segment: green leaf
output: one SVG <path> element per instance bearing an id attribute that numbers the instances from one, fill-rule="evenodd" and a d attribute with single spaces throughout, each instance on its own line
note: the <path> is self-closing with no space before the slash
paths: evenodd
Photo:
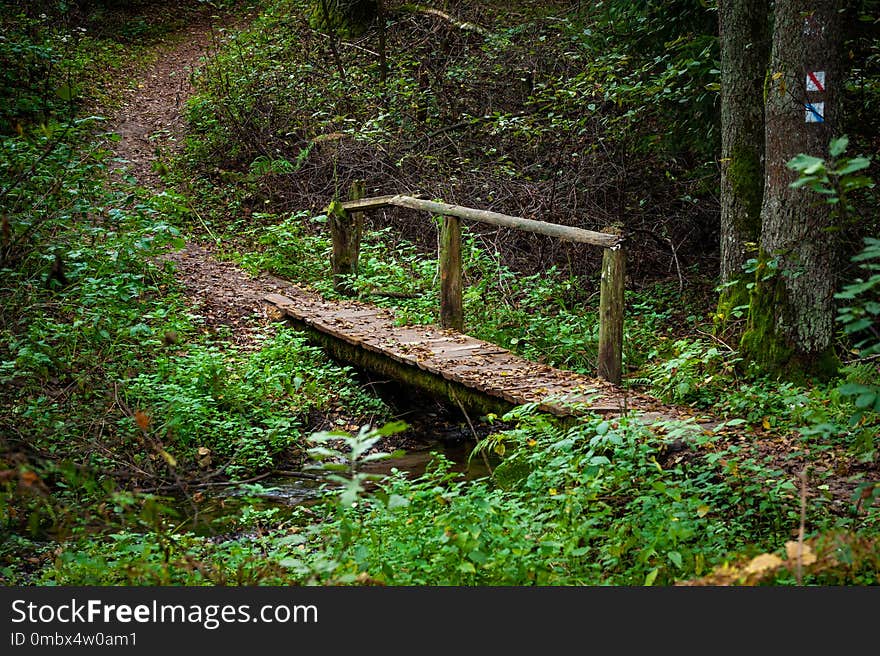
<path id="1" fill-rule="evenodd" d="M 379 436 L 390 436 L 408 429 L 408 423 L 401 421 L 391 421 L 376 429 L 375 430 L 375 434 Z"/>
<path id="2" fill-rule="evenodd" d="M 856 157 L 845 161 L 843 166 L 835 170 L 834 173 L 840 176 L 843 176 L 853 172 L 867 168 L 870 164 L 870 159 L 863 157 Z"/>
<path id="3" fill-rule="evenodd" d="M 864 409 L 873 406 L 878 395 L 875 393 L 868 392 L 862 394 L 856 399 L 855 404 L 856 408 Z"/>
<path id="4" fill-rule="evenodd" d="M 797 155 L 787 162 L 787 167 L 794 170 L 802 172 L 807 175 L 814 175 L 820 171 L 824 170 L 825 164 L 823 159 L 802 153 Z"/>
<path id="5" fill-rule="evenodd" d="M 645 579 L 644 586 L 652 586 L 657 577 L 659 572 L 659 568 L 655 568 L 650 572 L 648 573 Z"/>
<path id="6" fill-rule="evenodd" d="M 838 389 L 839 393 L 846 396 L 850 396 L 859 395 L 865 393 L 869 388 L 864 385 L 856 383 L 850 383 L 843 385 Z"/>
<path id="7" fill-rule="evenodd" d="M 388 499 L 387 506 L 389 509 L 393 509 L 401 507 L 405 507 L 410 505 L 410 501 L 406 498 L 400 495 L 396 494 L 391 494 Z"/>
<path id="8" fill-rule="evenodd" d="M 668 558 L 678 569 L 682 569 L 682 557 L 680 553 L 676 551 L 670 551 L 666 553 Z"/>
<path id="9" fill-rule="evenodd" d="M 288 545 L 298 545 L 303 544 L 308 542 L 308 539 L 306 535 L 300 533 L 296 533 L 281 538 L 277 540 L 277 544 Z"/>
<path id="10" fill-rule="evenodd" d="M 74 98 L 76 94 L 76 87 L 68 84 L 64 84 L 56 89 L 56 95 L 62 99 L 62 100 L 69 101 Z"/>
<path id="11" fill-rule="evenodd" d="M 844 135 L 836 139 L 832 139 L 829 145 L 829 154 L 833 157 L 838 157 L 845 152 L 848 146 L 849 142 L 848 136 Z"/>

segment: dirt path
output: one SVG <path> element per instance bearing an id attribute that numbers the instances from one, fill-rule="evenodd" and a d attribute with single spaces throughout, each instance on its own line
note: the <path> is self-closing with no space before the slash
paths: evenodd
<path id="1" fill-rule="evenodd" d="M 154 64 L 144 73 L 136 87 L 128 92 L 112 128 L 121 138 L 115 146 L 116 155 L 126 161 L 125 170 L 143 187 L 161 192 L 166 186 L 154 165 L 161 157 L 177 153 L 183 146 L 185 134 L 184 102 L 194 91 L 192 74 L 225 37 L 226 30 L 234 30 L 241 26 L 242 16 L 236 17 L 237 24 L 206 16 L 195 21 L 167 40 Z M 273 282 L 266 277 L 252 277 L 233 264 L 218 260 L 207 245 L 190 242 L 185 249 L 170 253 L 165 257 L 177 265 L 177 274 L 193 307 L 204 319 L 208 330 L 224 332 L 230 341 L 245 349 L 256 348 L 265 336 L 267 324 L 280 318 L 280 313 L 262 299 L 269 293 L 291 293 L 291 287 Z"/>
<path id="2" fill-rule="evenodd" d="M 115 147 L 117 155 L 128 162 L 127 169 L 144 187 L 164 188 L 160 176 L 152 169 L 158 152 L 174 152 L 181 146 L 184 134 L 185 121 L 182 112 L 184 102 L 193 92 L 192 73 L 200 64 L 201 58 L 212 50 L 218 34 L 214 18 L 203 17 L 189 25 L 181 32 L 174 34 L 165 45 L 151 69 L 145 73 L 136 88 L 129 91 L 112 129 L 122 137 Z"/>

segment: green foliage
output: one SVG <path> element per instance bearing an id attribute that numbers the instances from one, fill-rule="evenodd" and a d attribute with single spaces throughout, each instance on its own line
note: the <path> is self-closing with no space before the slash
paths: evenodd
<path id="1" fill-rule="evenodd" d="M 852 256 L 851 260 L 858 268 L 867 272 L 867 278 L 859 277 L 845 284 L 834 297 L 843 303 L 838 307 L 837 321 L 851 344 L 849 348 L 859 361 L 880 353 L 880 330 L 877 325 L 880 314 L 880 240 L 873 237 L 864 237 L 864 249 Z M 805 187 L 825 197 L 825 201 L 833 207 L 841 224 L 854 219 L 853 197 L 862 190 L 875 188 L 873 178 L 858 172 L 865 171 L 871 164 L 870 158 L 861 156 L 847 157 L 846 153 L 850 139 L 845 135 L 831 140 L 829 147 L 829 156 L 827 160 L 804 154 L 796 155 L 787 165 L 800 174 L 791 186 L 795 188 Z M 842 384 L 838 389 L 840 394 L 853 399 L 855 407 L 850 419 L 851 428 L 867 423 L 867 430 L 856 430 L 855 451 L 868 460 L 874 459 L 878 442 L 876 437 L 865 439 L 865 435 L 877 421 L 880 410 L 880 385 L 876 381 L 877 367 L 868 363 L 874 374 L 871 381 L 852 381 Z"/>
<path id="2" fill-rule="evenodd" d="M 852 426 L 866 425 L 859 433 L 864 439 L 856 441 L 856 451 L 871 460 L 875 455 L 878 445 L 878 437 L 868 438 L 872 425 L 876 428 L 880 414 L 880 385 L 877 381 L 880 375 L 876 363 L 870 361 L 871 357 L 880 354 L 880 333 L 878 329 L 880 318 L 880 240 L 873 238 L 865 238 L 865 248 L 851 259 L 862 269 L 868 272 L 867 279 L 859 278 L 845 285 L 835 297 L 847 304 L 839 308 L 837 319 L 852 342 L 854 351 L 859 359 L 864 361 L 864 370 L 868 375 L 862 379 L 840 385 L 840 393 L 854 400 L 855 409 L 850 422 Z"/>
<path id="3" fill-rule="evenodd" d="M 594 3 L 591 22 L 579 37 L 596 56 L 578 82 L 595 86 L 601 99 L 607 103 L 613 103 L 621 110 L 613 116 L 609 126 L 629 135 L 636 135 L 639 148 L 657 147 L 669 154 L 689 148 L 705 156 L 712 156 L 720 143 L 718 93 L 720 89 L 716 7 L 713 3 L 700 0 L 677 0 L 673 2 L 626 2 L 618 0 L 607 0 Z M 666 130 L 653 130 L 657 125 L 667 125 Z"/>
<path id="4" fill-rule="evenodd" d="M 710 406 L 722 396 L 735 372 L 735 366 L 739 361 L 737 354 L 723 347 L 698 340 L 679 339 L 663 350 L 662 358 L 647 367 L 645 372 L 651 381 L 652 391 L 665 401 L 678 404 L 692 404 L 704 407 Z M 653 360 L 659 354 L 655 351 L 648 356 Z"/>
<path id="5" fill-rule="evenodd" d="M 326 480 L 341 485 L 338 502 L 341 508 L 355 507 L 358 499 L 366 490 L 365 484 L 369 481 L 381 480 L 382 475 L 367 473 L 360 470 L 368 463 L 392 458 L 402 455 L 403 451 L 389 452 L 378 451 L 373 448 L 385 437 L 401 432 L 409 427 L 403 422 L 392 422 L 380 427 L 365 425 L 361 427 L 358 433 L 353 435 L 344 431 L 324 431 L 312 434 L 309 438 L 309 442 L 315 445 L 307 450 L 310 458 L 317 463 L 311 468 L 329 472 Z M 333 448 L 338 443 L 340 448 Z"/>
<path id="6" fill-rule="evenodd" d="M 341 36 L 352 37 L 358 37 L 376 17 L 378 8 L 376 0 L 310 0 L 310 5 L 307 11 L 310 25 L 315 28 L 325 31 L 338 32 Z"/>
<path id="7" fill-rule="evenodd" d="M 401 424 L 372 427 L 389 413 L 383 403 L 359 386 L 352 370 L 332 363 L 295 331 L 270 325 L 253 350 L 237 350 L 192 314 L 161 255 L 201 228 L 251 271 L 271 270 L 333 296 L 325 215 L 295 209 L 314 205 L 276 201 L 317 171 L 324 196 L 364 161 L 379 162 L 395 183 L 404 165 L 444 180 L 479 174 L 478 200 L 489 203 L 553 184 L 568 159 L 595 155 L 616 139 L 627 151 L 674 157 L 707 149 L 714 137 L 714 15 L 711 7 L 683 1 L 672 3 L 595 2 L 589 18 L 569 12 L 545 22 L 535 6 L 519 26 L 500 26 L 482 39 L 455 41 L 447 57 L 425 58 L 417 46 L 390 58 L 388 83 L 380 90 L 375 62 L 346 47 L 345 80 L 327 63 L 326 37 L 304 28 L 306 2 L 274 2 L 253 31 L 233 38 L 200 74 L 201 96 L 190 103 L 189 153 L 207 175 L 185 188 L 203 194 L 201 203 L 175 192 L 154 193 L 108 180 L 108 142 L 90 132 L 100 120 L 52 121 L 97 73 L 69 75 L 53 98 L 0 72 L 11 92 L 2 106 L 34 123 L 2 141 L 5 211 L 14 242 L 4 242 L 0 368 L 3 440 L 28 446 L 27 455 L 0 454 L 0 576 L 5 583 L 51 585 L 280 585 L 321 584 L 460 585 L 667 585 L 699 577 L 741 555 L 766 552 L 788 539 L 799 520 L 798 493 L 789 470 L 767 454 L 768 436 L 800 439 L 794 456 L 818 463 L 817 480 L 835 476 L 826 460 L 842 442 L 870 459 L 877 435 L 875 345 L 877 240 L 855 259 L 868 274 L 842 289 L 841 327 L 859 353 L 838 385 L 807 387 L 738 375 L 736 351 L 686 334 L 699 326 L 699 300 L 683 306 L 680 286 L 665 283 L 627 291 L 626 362 L 663 399 L 715 412 L 725 421 L 711 429 L 693 420 L 649 421 L 633 413 L 615 420 L 592 416 L 568 428 L 524 405 L 503 418 L 506 426 L 481 441 L 472 454 L 495 460 L 491 476 L 467 483 L 440 454 L 422 477 L 372 475 L 368 463 L 395 455 L 380 449 Z M 505 264 L 498 245 L 464 231 L 465 307 L 469 332 L 550 364 L 592 373 L 595 359 L 597 284 L 560 264 L 528 276 Z M 386 226 L 365 235 L 359 277 L 352 282 L 362 299 L 397 306 L 402 322 L 435 321 L 438 284 L 435 257 Z M 318 503 L 291 510 L 265 504 L 268 488 L 238 485 L 235 500 L 187 483 L 255 475 L 309 453 L 325 474 Z M 822 482 L 808 495 L 807 530 L 849 529 L 877 534 L 876 482 L 855 478 L 851 507 L 839 508 Z M 56 62 L 60 36 L 51 34 L 24 58 L 28 24 L 24 22 L 14 44 L 0 40 L 0 53 L 15 53 L 16 75 L 54 79 L 52 70 L 87 71 L 91 32 Z M 833 164 L 801 161 L 810 185 L 850 197 L 870 188 L 852 176 L 865 168 L 836 145 Z M 210 524 L 211 538 L 186 531 L 186 506 L 224 505 L 227 517 Z M 842 566 L 808 582 L 864 584 L 875 570 L 853 573 Z M 415 147 L 451 126 L 464 134 L 449 151 Z M 160 28 L 143 18 L 119 34 L 130 41 L 148 37 Z M 142 486 L 189 491 L 184 500 L 130 492 Z M 364 428 L 308 434 L 318 425 L 348 420 Z M 119 49 L 101 46 L 95 62 L 112 62 Z M 425 88 L 419 74 L 426 62 L 439 63 Z M 393 138 L 412 145 L 412 152 L 384 150 Z M 57 255 L 65 264 L 65 281 L 51 276 Z M 503 77 L 518 68 L 528 89 Z M 573 135 L 570 148 L 558 149 L 560 135 Z M 471 136 L 491 134 L 491 149 Z M 754 261 L 770 277 L 774 263 Z M 94 7 L 110 16 L 112 2 Z"/>
<path id="8" fill-rule="evenodd" d="M 849 137 L 843 136 L 832 140 L 829 146 L 829 160 L 801 153 L 797 155 L 786 164 L 800 175 L 790 186 L 794 188 L 806 187 L 817 193 L 824 195 L 827 203 L 836 207 L 837 215 L 841 218 L 846 218 L 853 210 L 850 196 L 859 190 L 875 187 L 873 180 L 865 175 L 853 175 L 870 167 L 871 159 L 861 156 L 843 158 L 849 143 Z"/>
<path id="9" fill-rule="evenodd" d="M 849 304 L 839 309 L 837 319 L 844 331 L 853 341 L 853 345 L 859 356 L 866 357 L 880 353 L 880 336 L 877 331 L 878 319 L 880 315 L 880 239 L 868 237 L 864 239 L 865 247 L 851 259 L 856 264 L 867 273 L 866 278 L 859 278 L 846 284 L 835 297 Z"/>
<path id="10" fill-rule="evenodd" d="M 756 532 L 781 539 L 796 516 L 792 486 L 785 475 L 754 462 L 733 466 L 733 450 L 715 447 L 716 438 L 693 425 L 669 423 L 651 430 L 636 417 L 610 422 L 597 417 L 567 430 L 525 408 L 505 419 L 517 420 L 517 427 L 489 441 L 495 445 L 504 443 L 503 462 L 522 461 L 524 474 L 500 487 L 485 479 L 466 483 L 450 472 L 450 463 L 439 454 L 426 474 L 413 480 L 395 471 L 379 485 L 378 493 L 363 495 L 354 507 L 327 506 L 335 516 L 292 542 L 295 552 L 281 548 L 282 564 L 318 583 L 373 581 L 391 585 L 597 585 L 661 585 L 706 572 Z M 664 455 L 667 442 L 682 435 L 707 456 L 677 463 Z M 337 539 L 356 531 L 356 539 Z"/>
<path id="11" fill-rule="evenodd" d="M 129 389 L 130 403 L 151 410 L 155 430 L 166 443 L 191 454 L 199 447 L 209 447 L 216 458 L 226 463 L 223 471 L 234 477 L 246 476 L 271 467 L 276 457 L 296 448 L 303 449 L 302 425 L 313 412 L 330 410 L 341 403 L 353 413 L 382 413 L 382 405 L 362 392 L 353 380 L 351 369 L 329 364 L 318 348 L 307 345 L 304 337 L 284 327 L 277 327 L 274 335 L 266 340 L 261 349 L 248 357 L 239 357 L 227 344 L 223 347 L 195 345 L 158 359 L 153 370 L 132 380 Z"/>

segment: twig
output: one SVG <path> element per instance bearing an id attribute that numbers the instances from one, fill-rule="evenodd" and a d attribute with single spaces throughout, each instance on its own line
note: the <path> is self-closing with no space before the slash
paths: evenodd
<path id="1" fill-rule="evenodd" d="M 453 394 L 451 395 L 463 414 L 469 426 L 473 436 L 476 442 L 479 443 L 479 437 L 470 419 L 468 414 L 460 400 Z M 481 449 L 480 454 L 487 469 L 491 477 L 493 474 L 493 470 L 484 451 Z"/>
<path id="2" fill-rule="evenodd" d="M 806 514 L 806 490 L 807 482 L 806 465 L 799 474 L 801 485 L 801 492 L 800 496 L 801 508 L 801 512 L 798 539 L 796 578 L 798 585 L 802 585 L 803 554 L 804 548 L 804 541 Z"/>
<path id="3" fill-rule="evenodd" d="M 401 6 L 399 10 L 430 15 L 440 18 L 445 21 L 462 30 L 468 31 L 472 31 L 483 36 L 489 34 L 488 30 L 472 22 L 461 21 L 439 10 L 414 3 L 409 3 Z"/>
<path id="4" fill-rule="evenodd" d="M 214 241 L 216 245 L 221 241 L 216 237 L 197 210 L 195 209 L 194 205 L 191 201 L 190 203 L 188 203 L 189 208 L 193 213 L 198 218 L 202 225 Z"/>
<path id="5" fill-rule="evenodd" d="M 724 346 L 732 352 L 737 351 L 733 347 L 715 335 L 706 332 L 699 329 L 700 328 L 695 328 L 695 331 L 702 335 L 710 338 Z"/>
<path id="6" fill-rule="evenodd" d="M 682 275 L 676 248 L 671 238 L 667 239 L 673 256 L 673 259 L 676 269 L 679 281 L 679 292 L 682 293 L 684 286 L 684 281 Z"/>
<path id="7" fill-rule="evenodd" d="M 359 45 L 355 43 L 340 40 L 340 45 L 344 46 L 358 49 L 376 57 L 380 57 L 380 53 L 374 51 Z"/>

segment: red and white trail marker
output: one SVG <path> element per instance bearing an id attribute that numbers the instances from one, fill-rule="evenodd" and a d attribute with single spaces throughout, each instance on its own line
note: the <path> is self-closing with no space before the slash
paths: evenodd
<path id="1" fill-rule="evenodd" d="M 825 71 L 809 71 L 806 76 L 806 92 L 825 92 Z"/>

